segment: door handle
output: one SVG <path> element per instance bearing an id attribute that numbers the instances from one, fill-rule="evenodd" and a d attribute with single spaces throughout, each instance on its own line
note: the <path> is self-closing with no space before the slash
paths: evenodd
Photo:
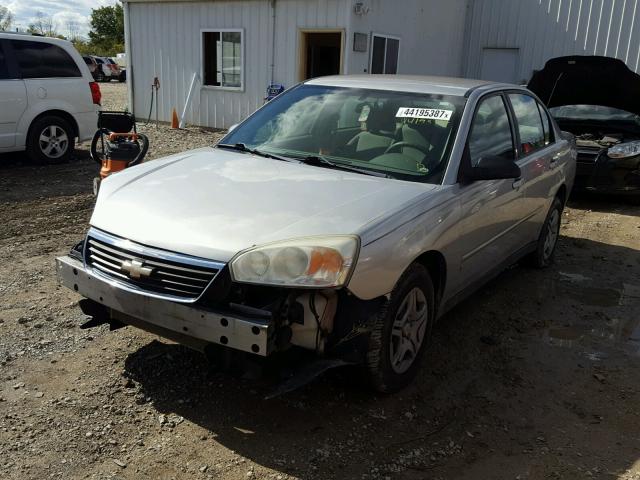
<path id="1" fill-rule="evenodd" d="M 513 189 L 518 189 L 523 185 L 524 181 L 522 178 L 521 178 L 514 180 L 514 181 L 512 185 Z"/>
<path id="2" fill-rule="evenodd" d="M 549 164 L 550 168 L 552 168 L 556 166 L 560 158 L 560 155 L 554 155 L 551 159 Z"/>

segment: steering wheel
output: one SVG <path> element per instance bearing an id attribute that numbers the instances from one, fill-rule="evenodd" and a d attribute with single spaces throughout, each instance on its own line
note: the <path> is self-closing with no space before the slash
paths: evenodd
<path id="1" fill-rule="evenodd" d="M 399 148 L 406 147 L 412 148 L 418 150 L 426 156 L 429 152 L 427 146 L 420 145 L 410 142 L 404 141 L 400 141 L 392 144 L 386 149 L 385 154 L 390 153 L 390 152 Z"/>

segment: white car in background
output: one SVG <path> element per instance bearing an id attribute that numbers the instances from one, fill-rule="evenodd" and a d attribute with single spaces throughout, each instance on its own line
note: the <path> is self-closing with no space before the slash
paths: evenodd
<path id="1" fill-rule="evenodd" d="M 0 33 L 0 153 L 25 150 L 32 160 L 41 162 L 64 161 L 72 155 L 76 140 L 83 141 L 90 139 L 96 130 L 101 93 L 82 57 L 69 41 L 59 39 L 21 34 Z"/>

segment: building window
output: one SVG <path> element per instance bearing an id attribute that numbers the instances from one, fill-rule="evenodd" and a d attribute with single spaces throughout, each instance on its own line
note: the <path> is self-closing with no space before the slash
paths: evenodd
<path id="1" fill-rule="evenodd" d="M 243 89 L 243 32 L 240 30 L 219 30 L 215 31 L 206 31 L 202 32 L 203 55 L 203 85 L 210 86 L 237 89 Z"/>
<path id="2" fill-rule="evenodd" d="M 372 44 L 372 52 L 370 73 L 375 74 L 396 74 L 398 69 L 398 60 L 400 39 L 374 34 Z"/>

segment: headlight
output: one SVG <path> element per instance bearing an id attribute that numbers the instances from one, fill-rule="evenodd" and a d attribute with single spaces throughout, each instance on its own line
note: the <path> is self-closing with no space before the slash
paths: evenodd
<path id="1" fill-rule="evenodd" d="M 356 236 L 328 236 L 326 237 L 309 237 L 255 247 L 240 253 L 229 263 L 233 280 L 238 282 L 295 287 L 312 287 L 319 288 L 338 287 L 345 284 L 356 261 L 360 242 Z"/>
<path id="2" fill-rule="evenodd" d="M 640 155 L 640 140 L 631 142 L 619 144 L 609 148 L 607 153 L 609 157 L 614 159 L 621 158 L 625 158 Z"/>

